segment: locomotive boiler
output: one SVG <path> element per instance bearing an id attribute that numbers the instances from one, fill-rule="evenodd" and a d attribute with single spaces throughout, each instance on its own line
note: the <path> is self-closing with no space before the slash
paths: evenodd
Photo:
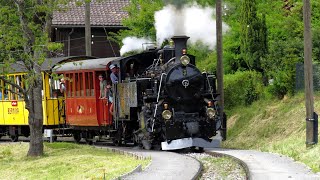
<path id="1" fill-rule="evenodd" d="M 226 129 L 221 129 L 221 124 L 225 121 L 219 113 L 217 99 L 219 95 L 216 92 L 216 80 L 214 75 L 202 72 L 195 66 L 195 57 L 187 53 L 186 43 L 189 37 L 185 36 L 176 36 L 172 38 L 174 45 L 168 45 L 161 49 L 151 49 L 145 52 L 120 59 L 114 63 L 119 64 L 121 71 L 121 83 L 115 85 L 115 111 L 114 120 L 118 127 L 121 131 L 128 130 L 133 134 L 135 143 L 142 145 L 145 149 L 156 148 L 160 148 L 163 150 L 170 150 L 191 147 L 203 148 L 216 146 L 212 140 L 219 130 L 226 131 Z M 136 128 L 130 130 L 128 124 L 133 124 L 137 122 Z"/>

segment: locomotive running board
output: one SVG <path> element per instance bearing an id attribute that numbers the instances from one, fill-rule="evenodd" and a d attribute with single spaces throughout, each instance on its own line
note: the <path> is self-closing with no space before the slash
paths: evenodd
<path id="1" fill-rule="evenodd" d="M 186 148 L 191 147 L 195 147 L 212 148 L 216 148 L 220 147 L 221 139 L 216 138 L 214 139 L 210 142 L 205 140 L 201 138 L 185 138 L 181 139 L 173 140 L 169 143 L 166 141 L 161 143 L 162 150 L 173 150 Z"/>

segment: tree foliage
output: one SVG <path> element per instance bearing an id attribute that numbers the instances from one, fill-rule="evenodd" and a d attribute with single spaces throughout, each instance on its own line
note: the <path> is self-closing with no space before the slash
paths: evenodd
<path id="1" fill-rule="evenodd" d="M 123 25 L 129 29 L 122 30 L 118 33 L 117 34 L 111 33 L 114 38 L 115 41 L 122 45 L 122 40 L 126 37 L 133 36 L 141 38 L 142 37 L 147 37 L 153 40 L 157 39 L 156 38 L 156 31 L 154 25 L 155 20 L 154 19 L 154 12 L 160 10 L 163 6 L 164 5 L 162 0 L 132 0 L 131 2 L 130 0 L 130 4 L 126 9 L 128 12 L 129 16 L 122 21 Z"/>
<path id="2" fill-rule="evenodd" d="M 261 63 L 261 59 L 264 58 L 267 53 L 267 31 L 265 19 L 265 14 L 260 19 L 257 15 L 256 2 L 255 0 L 244 0 L 242 4 L 241 11 L 240 19 L 239 20 L 241 24 L 240 29 L 240 47 L 241 59 L 239 63 L 240 67 L 237 68 L 242 68 L 246 70 L 256 70 L 262 72 Z"/>
<path id="3" fill-rule="evenodd" d="M 66 1 L 40 0 L 0 0 L 0 32 L 1 36 L 0 41 L 0 46 L 1 52 L 0 57 L 3 64 L 0 79 L 5 82 L 12 85 L 15 88 L 19 89 L 18 93 L 23 97 L 26 104 L 26 108 L 29 112 L 28 122 L 30 129 L 30 144 L 28 154 L 28 156 L 39 156 L 43 154 L 42 126 L 43 126 L 42 101 L 42 82 L 41 65 L 45 59 L 49 51 L 49 47 L 56 47 L 54 46 L 50 46 L 49 34 L 50 34 L 53 10 L 57 8 L 57 4 L 62 4 Z M 24 88 L 20 85 L 7 78 L 6 74 L 11 71 L 10 67 L 13 63 L 17 64 L 26 70 L 26 73 L 24 81 L 27 85 Z"/>

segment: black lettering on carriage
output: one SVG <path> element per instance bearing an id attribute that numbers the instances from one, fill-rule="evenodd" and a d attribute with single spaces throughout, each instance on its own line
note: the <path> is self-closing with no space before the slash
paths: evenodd
<path id="1" fill-rule="evenodd" d="M 8 108 L 8 114 L 19 114 L 19 108 Z"/>

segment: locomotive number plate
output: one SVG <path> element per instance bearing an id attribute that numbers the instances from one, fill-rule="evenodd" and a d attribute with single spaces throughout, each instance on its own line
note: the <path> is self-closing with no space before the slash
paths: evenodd
<path id="1" fill-rule="evenodd" d="M 19 114 L 19 108 L 8 108 L 8 114 Z"/>

